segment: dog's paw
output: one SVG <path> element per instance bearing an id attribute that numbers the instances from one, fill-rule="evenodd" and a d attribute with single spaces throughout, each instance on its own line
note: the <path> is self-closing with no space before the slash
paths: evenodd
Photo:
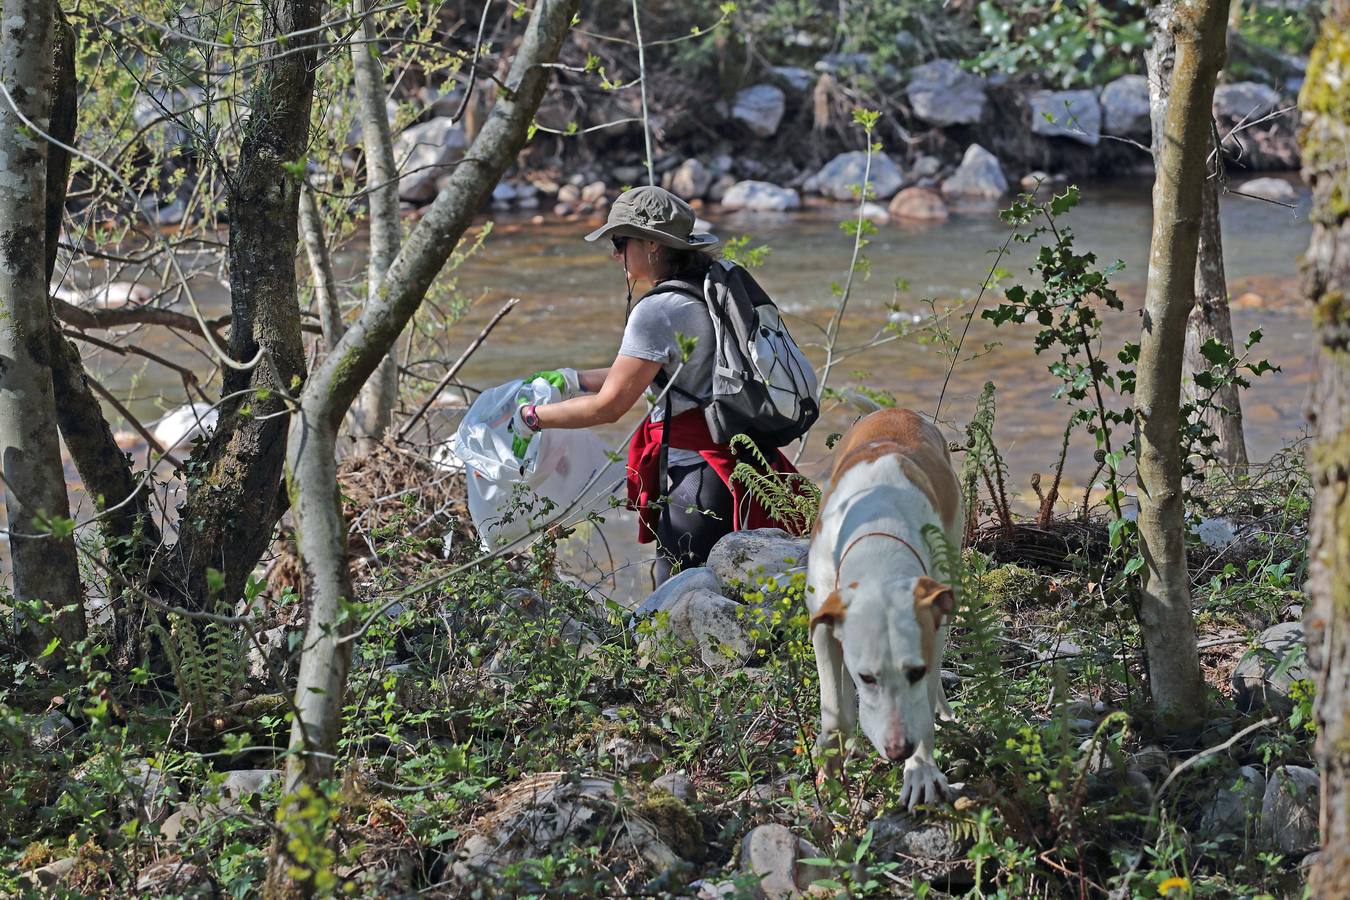
<path id="1" fill-rule="evenodd" d="M 918 805 L 936 803 L 946 799 L 949 792 L 948 783 L 943 773 L 934 763 L 912 756 L 905 764 L 899 801 L 902 806 L 911 811 Z"/>
<path id="2" fill-rule="evenodd" d="M 945 688 L 939 684 L 936 707 L 935 711 L 937 720 L 943 722 L 952 722 L 957 719 L 949 703 L 945 693 Z"/>

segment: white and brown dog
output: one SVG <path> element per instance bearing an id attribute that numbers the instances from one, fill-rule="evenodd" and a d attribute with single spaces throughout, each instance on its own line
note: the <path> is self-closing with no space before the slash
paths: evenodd
<path id="1" fill-rule="evenodd" d="M 872 413 L 854 425 L 839 443 L 828 491 L 822 501 L 809 553 L 811 631 L 820 678 L 822 725 L 816 748 L 838 750 L 825 759 L 825 773 L 837 772 L 845 740 L 854 732 L 860 717 L 863 732 L 883 758 L 905 763 L 900 803 L 910 808 L 944 798 L 948 783 L 933 758 L 935 717 L 950 714 L 940 682 L 940 666 L 955 598 L 953 588 L 933 578 L 932 556 L 922 531 L 931 522 L 959 547 L 962 516 L 959 483 L 940 430 L 911 410 L 893 409 Z"/>

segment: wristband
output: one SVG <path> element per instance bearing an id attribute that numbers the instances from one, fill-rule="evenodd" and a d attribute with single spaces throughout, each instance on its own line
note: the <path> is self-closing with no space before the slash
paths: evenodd
<path id="1" fill-rule="evenodd" d="M 541 426 L 537 415 L 536 404 L 531 403 L 524 406 L 521 412 L 521 421 L 533 432 L 537 432 L 541 431 Z"/>

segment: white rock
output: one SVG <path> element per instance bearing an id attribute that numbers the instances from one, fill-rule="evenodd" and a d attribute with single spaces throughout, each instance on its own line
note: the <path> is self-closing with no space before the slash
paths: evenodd
<path id="1" fill-rule="evenodd" d="M 1214 550 L 1223 550 L 1235 542 L 1239 536 L 1233 521 L 1224 518 L 1216 517 L 1203 517 L 1196 528 L 1196 533 L 1201 542 L 1208 548 Z"/>
<path id="2" fill-rule="evenodd" d="M 246 661 L 249 680 L 256 686 L 269 686 L 278 690 L 284 690 L 284 685 L 277 683 L 276 678 L 285 678 L 287 660 L 290 653 L 288 627 L 283 624 L 258 632 L 259 642 L 262 646 L 261 650 L 249 640 Z"/>
<path id="3" fill-rule="evenodd" d="M 651 781 L 651 788 L 663 790 L 671 794 L 686 804 L 696 801 L 696 790 L 694 784 L 687 775 L 682 772 L 668 772 Z"/>
<path id="4" fill-rule="evenodd" d="M 885 224 L 889 222 L 890 216 L 886 207 L 873 202 L 868 202 L 863 204 L 861 209 L 862 217 L 867 220 L 877 224 Z"/>
<path id="5" fill-rule="evenodd" d="M 207 438 L 214 430 L 218 417 L 218 410 L 213 405 L 202 403 L 191 403 L 173 410 L 152 424 L 152 433 L 158 443 L 167 450 L 171 451 L 188 445 L 199 438 Z"/>
<path id="6" fill-rule="evenodd" d="M 685 160 L 667 175 L 668 182 L 667 189 L 684 199 L 689 200 L 702 198 L 712 185 L 713 175 L 699 159 L 691 157 Z"/>
<path id="7" fill-rule="evenodd" d="M 798 860 L 821 857 L 820 851 L 803 838 L 799 838 L 786 827 L 779 824 L 764 824 L 753 829 L 742 841 L 740 863 L 742 871 L 759 877 L 759 890 L 767 900 L 801 896 L 814 881 L 829 877 L 828 869 L 802 864 Z"/>
<path id="8" fill-rule="evenodd" d="M 155 292 L 149 287 L 143 284 L 123 281 L 116 281 L 93 287 L 83 298 L 84 305 L 100 308 L 119 308 L 148 302 L 154 298 Z"/>
<path id="9" fill-rule="evenodd" d="M 447 174 L 449 164 L 459 157 L 468 145 L 467 137 L 461 125 L 446 118 L 435 118 L 407 129 L 397 136 L 394 143 L 394 157 L 401 173 L 399 187 L 399 198 L 416 204 L 432 200 L 437 194 L 436 184 L 438 177 Z"/>
<path id="10" fill-rule="evenodd" d="M 1262 803 L 1260 826 L 1260 836 L 1265 846 L 1289 855 L 1306 853 L 1316 849 L 1319 843 L 1319 809 L 1320 777 L 1314 769 L 1297 766 L 1282 766 L 1275 771 L 1267 784 Z"/>
<path id="11" fill-rule="evenodd" d="M 1147 77 L 1140 75 L 1130 74 L 1119 77 L 1106 85 L 1101 94 L 1102 120 L 1102 132 L 1109 135 L 1145 139 L 1151 134 L 1150 108 Z"/>
<path id="12" fill-rule="evenodd" d="M 812 89 L 817 79 L 812 72 L 802 67 L 786 66 L 774 66 L 769 71 L 769 77 L 781 87 L 795 94 L 803 94 Z"/>
<path id="13" fill-rule="evenodd" d="M 1230 835 L 1241 837 L 1253 832 L 1259 821 L 1266 785 L 1266 778 L 1260 770 L 1251 766 L 1243 766 L 1230 777 L 1226 777 L 1217 787 L 1201 818 L 1201 832 L 1207 839 L 1215 839 L 1222 835 Z"/>
<path id="14" fill-rule="evenodd" d="M 742 124 L 757 137 L 767 138 L 775 134 L 784 114 L 786 99 L 782 88 L 769 84 L 758 84 L 739 91 L 732 101 L 731 117 Z"/>
<path id="15" fill-rule="evenodd" d="M 1294 706 L 1290 694 L 1294 681 L 1311 678 L 1313 674 L 1302 648 L 1304 644 L 1304 629 L 1301 622 L 1283 622 L 1268 628 L 1257 637 L 1254 648 L 1245 653 L 1233 670 L 1230 681 L 1234 701 L 1239 708 L 1250 712 L 1266 705 L 1277 713 L 1288 714 Z M 1280 672 L 1284 659 L 1291 654 L 1296 654 L 1294 663 Z"/>
<path id="16" fill-rule="evenodd" d="M 911 107 L 918 118 L 937 127 L 978 123 L 983 116 L 986 100 L 984 80 L 966 71 L 953 61 L 945 59 L 937 59 L 911 69 L 906 92 Z"/>
<path id="17" fill-rule="evenodd" d="M 28 722 L 27 729 L 33 748 L 39 752 L 46 752 L 56 749 L 65 738 L 74 733 L 75 727 L 73 722 L 58 710 L 50 710 Z"/>
<path id="18" fill-rule="evenodd" d="M 1033 133 L 1049 137 L 1065 137 L 1093 147 L 1099 143 L 1102 125 L 1102 109 L 1094 90 L 1074 90 L 1070 91 L 1035 91 L 1028 97 L 1031 113 L 1031 125 Z"/>
<path id="19" fill-rule="evenodd" d="M 945 198 L 997 200 L 1007 192 L 1008 184 L 997 158 L 979 144 L 973 144 L 968 147 L 956 172 L 941 185 L 941 192 Z"/>
<path id="20" fill-rule="evenodd" d="M 800 208 L 800 199 L 796 191 L 761 181 L 741 181 L 732 185 L 721 198 L 722 205 L 728 209 L 742 209 L 752 211 L 785 211 Z"/>
<path id="21" fill-rule="evenodd" d="M 852 201 L 858 199 L 854 189 L 861 187 L 867 170 L 867 154 L 863 151 L 851 151 L 840 154 L 824 166 L 816 175 L 816 190 L 822 195 L 835 199 Z M 871 161 L 871 168 L 868 176 L 872 199 L 887 200 L 896 194 L 904 185 L 904 177 L 900 167 L 885 153 L 873 153 Z"/>
<path id="22" fill-rule="evenodd" d="M 715 592 L 720 592 L 721 584 L 715 572 L 707 567 L 696 567 L 683 570 L 670 578 L 661 585 L 633 611 L 633 620 L 640 620 L 661 611 L 669 609 L 686 594 L 696 589 L 704 589 Z"/>
<path id="23" fill-rule="evenodd" d="M 1280 203 L 1295 204 L 1298 200 L 1298 192 L 1290 182 L 1281 178 L 1273 177 L 1263 177 L 1249 180 L 1235 189 L 1241 193 L 1255 197 Z"/>
<path id="24" fill-rule="evenodd" d="M 704 664 L 720 669 L 731 669 L 743 665 L 753 653 L 754 645 L 748 636 L 744 619 L 745 607 L 711 590 L 698 588 L 684 594 L 670 609 L 667 624 L 670 633 L 684 642 L 697 646 Z"/>
<path id="25" fill-rule="evenodd" d="M 756 581 L 771 578 L 782 578 L 805 567 L 810 543 L 808 538 L 795 538 L 778 528 L 763 528 L 732 532 L 720 539 L 709 554 L 707 564 L 716 574 L 725 595 L 739 598 L 744 592 L 757 590 Z"/>
<path id="26" fill-rule="evenodd" d="M 281 776 L 281 769 L 247 769 L 245 770 L 233 770 L 227 773 L 221 785 L 221 791 L 223 795 L 232 799 L 240 799 L 248 795 L 260 794 L 274 781 Z"/>

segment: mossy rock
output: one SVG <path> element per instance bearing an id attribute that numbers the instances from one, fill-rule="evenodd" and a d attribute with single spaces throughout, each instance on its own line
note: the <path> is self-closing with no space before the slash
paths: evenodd
<path id="1" fill-rule="evenodd" d="M 704 831 L 699 820 L 685 803 L 664 789 L 652 788 L 639 798 L 633 809 L 634 813 L 651 823 L 657 830 L 663 840 L 684 859 L 692 861 L 702 860 L 705 849 Z"/>
<path id="2" fill-rule="evenodd" d="M 986 595 L 990 604 L 1001 609 L 1012 609 L 1024 604 L 1029 599 L 1034 599 L 1043 593 L 1043 582 L 1041 576 L 1035 572 L 1016 565 L 1004 565 L 990 570 L 980 578 L 980 588 Z"/>

